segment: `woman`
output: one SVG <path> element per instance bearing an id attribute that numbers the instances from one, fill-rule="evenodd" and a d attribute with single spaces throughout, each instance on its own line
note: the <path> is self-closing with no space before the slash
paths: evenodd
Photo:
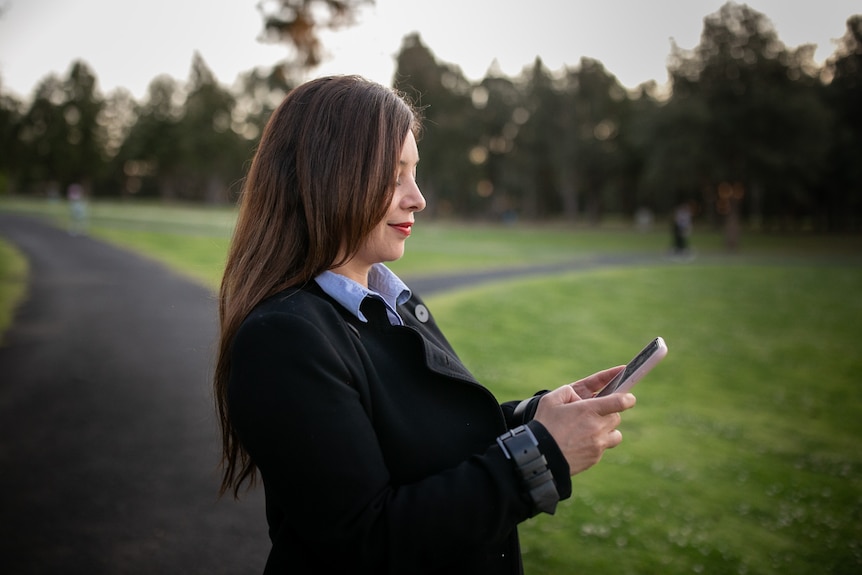
<path id="1" fill-rule="evenodd" d="M 598 462 L 604 450 L 620 443 L 620 412 L 635 405 L 631 394 L 590 398 L 622 368 L 616 367 L 527 400 L 500 405 L 460 362 L 423 302 L 381 263 L 399 258 L 424 199 L 416 183 L 418 119 L 412 107 L 393 91 L 357 77 L 331 77 L 312 81 L 293 90 L 270 118 L 247 177 L 220 294 L 221 341 L 214 385 L 223 438 L 223 493 L 262 478 L 272 547 L 265 573 L 521 573 L 516 524 L 540 512 L 553 513 L 558 500 L 571 496 L 571 476 Z"/>

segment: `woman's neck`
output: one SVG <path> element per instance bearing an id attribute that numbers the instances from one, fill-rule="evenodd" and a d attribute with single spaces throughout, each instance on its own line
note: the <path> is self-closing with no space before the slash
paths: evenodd
<path id="1" fill-rule="evenodd" d="M 358 265 L 355 261 L 351 261 L 330 271 L 344 276 L 358 283 L 368 289 L 368 279 L 371 266 Z"/>

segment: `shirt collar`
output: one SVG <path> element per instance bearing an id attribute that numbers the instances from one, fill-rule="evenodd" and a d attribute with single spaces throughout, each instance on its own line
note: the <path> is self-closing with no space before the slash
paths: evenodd
<path id="1" fill-rule="evenodd" d="M 397 305 L 402 304 L 409 300 L 412 294 L 410 290 L 398 276 L 383 264 L 378 263 L 372 266 L 368 276 L 368 288 L 340 274 L 327 270 L 314 279 L 323 290 L 362 322 L 368 322 L 360 307 L 365 298 L 371 297 L 382 300 L 386 306 L 390 321 L 395 325 L 404 325 L 397 311 Z"/>

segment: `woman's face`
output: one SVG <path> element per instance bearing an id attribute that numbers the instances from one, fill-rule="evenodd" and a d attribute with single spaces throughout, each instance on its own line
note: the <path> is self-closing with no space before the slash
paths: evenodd
<path id="1" fill-rule="evenodd" d="M 367 274 L 373 264 L 396 260 L 403 256 L 406 239 L 410 236 L 415 213 L 425 209 L 426 202 L 416 183 L 416 169 L 419 159 L 418 149 L 413 133 L 409 132 L 403 144 L 395 181 L 395 190 L 387 214 L 371 233 L 362 247 L 350 261 L 340 268 L 333 270 L 367 286 Z"/>

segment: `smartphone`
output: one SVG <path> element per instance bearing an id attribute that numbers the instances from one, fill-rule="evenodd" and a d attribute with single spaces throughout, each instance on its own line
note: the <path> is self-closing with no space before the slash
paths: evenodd
<path id="1" fill-rule="evenodd" d="M 627 364 L 625 368 L 600 391 L 593 397 L 600 397 L 616 393 L 623 393 L 629 390 L 667 354 L 667 347 L 662 337 L 657 337 L 651 342 Z"/>

